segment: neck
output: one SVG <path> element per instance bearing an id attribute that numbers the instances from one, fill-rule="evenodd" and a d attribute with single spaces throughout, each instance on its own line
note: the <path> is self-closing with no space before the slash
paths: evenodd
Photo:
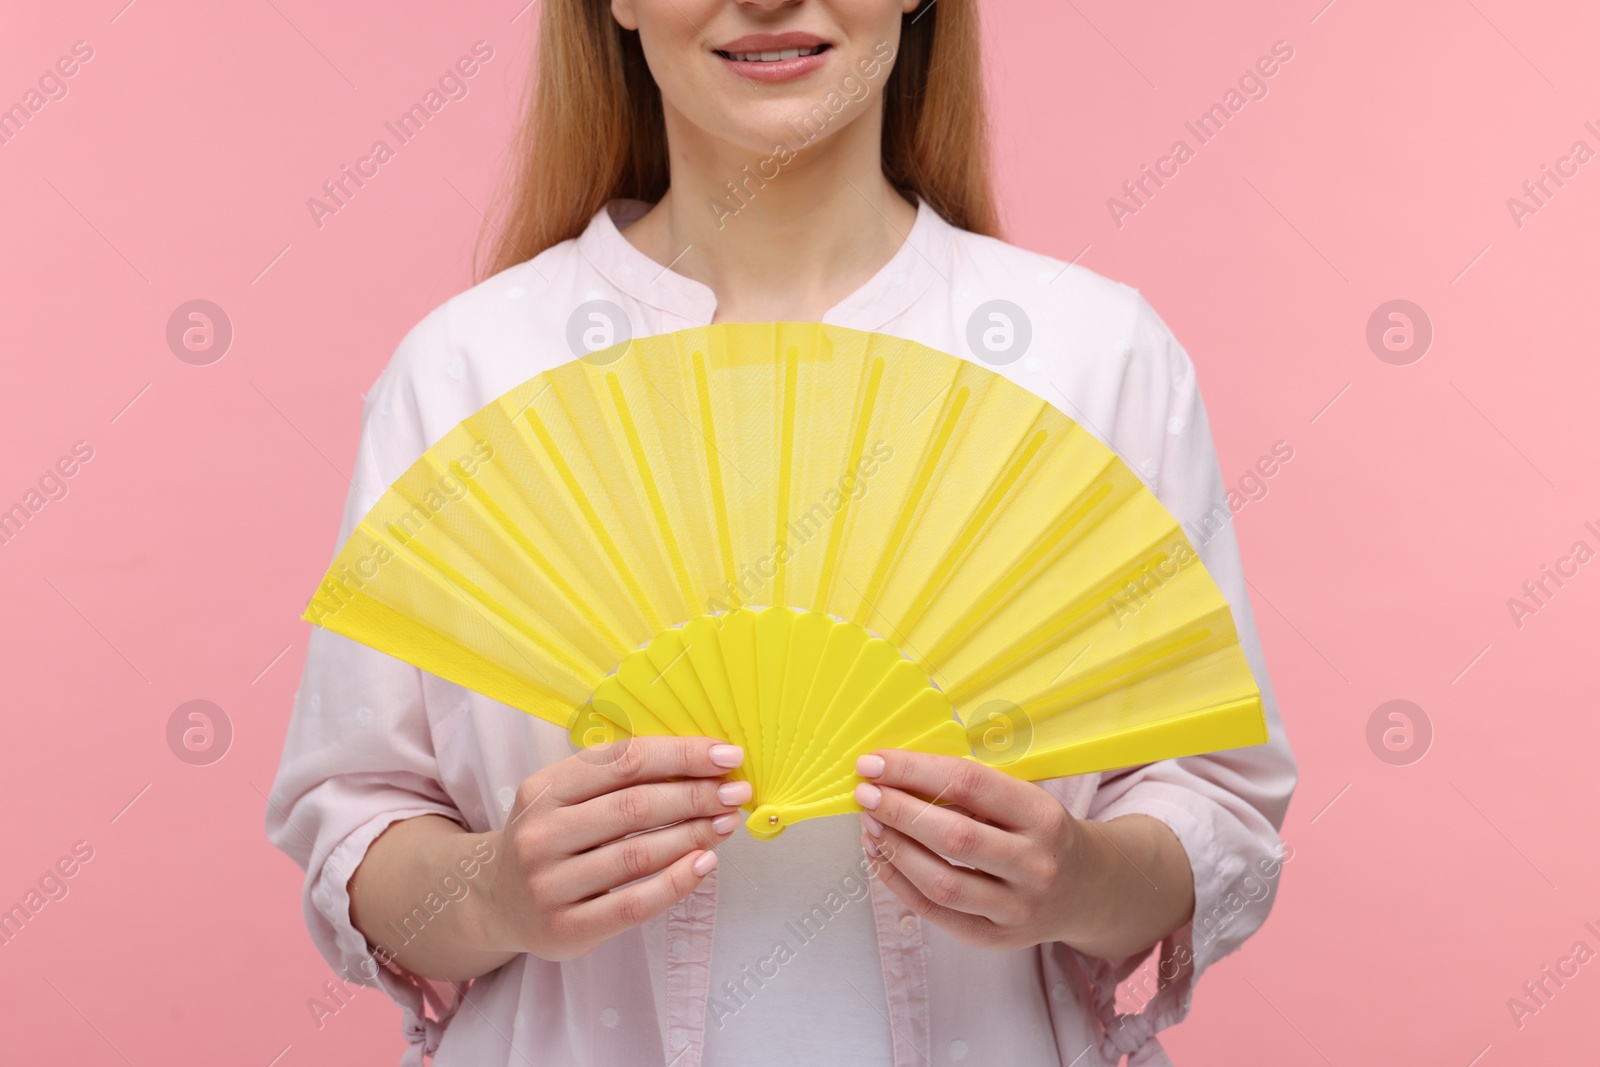
<path id="1" fill-rule="evenodd" d="M 708 286 L 718 298 L 714 321 L 815 321 L 872 277 L 902 246 L 917 212 L 883 176 L 881 162 L 881 112 L 865 114 L 809 146 L 757 155 L 706 134 L 669 109 L 666 116 L 670 159 L 670 188 L 658 204 L 625 231 L 625 238 L 657 262 Z M 789 146 L 802 144 L 805 134 L 789 128 L 783 135 Z"/>

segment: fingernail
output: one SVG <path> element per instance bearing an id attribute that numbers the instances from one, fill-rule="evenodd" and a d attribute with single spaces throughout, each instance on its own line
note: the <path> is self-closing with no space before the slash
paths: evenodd
<path id="1" fill-rule="evenodd" d="M 886 765 L 883 757 L 876 755 L 869 754 L 858 757 L 856 764 L 856 774 L 866 777 L 876 777 L 883 773 Z"/>
<path id="2" fill-rule="evenodd" d="M 717 797 L 720 802 L 729 806 L 739 806 L 749 801 L 753 795 L 753 791 L 751 783 L 747 781 L 736 781 L 722 784 L 717 788 Z"/>
<path id="3" fill-rule="evenodd" d="M 707 851 L 697 858 L 692 865 L 694 872 L 697 876 L 703 877 L 717 866 L 717 853 Z"/>
<path id="4" fill-rule="evenodd" d="M 865 811 L 861 813 L 863 823 L 868 832 L 874 837 L 882 837 L 884 827 L 882 823 L 869 813 Z"/>
<path id="5" fill-rule="evenodd" d="M 744 757 L 744 751 L 742 747 L 729 744 L 718 744 L 711 747 L 709 754 L 712 761 L 715 765 L 725 768 L 735 768 L 742 764 Z"/>
<path id="6" fill-rule="evenodd" d="M 881 797 L 881 790 L 876 786 L 869 783 L 859 783 L 854 791 L 854 798 L 863 808 L 874 810 L 878 807 Z"/>
<path id="7" fill-rule="evenodd" d="M 881 858 L 881 853 L 875 841 L 870 837 L 863 838 L 863 845 L 866 852 L 871 856 L 875 858 Z"/>
<path id="8" fill-rule="evenodd" d="M 713 830 L 720 835 L 730 833 L 738 824 L 740 817 L 736 814 L 730 813 L 713 819 L 712 824 Z"/>

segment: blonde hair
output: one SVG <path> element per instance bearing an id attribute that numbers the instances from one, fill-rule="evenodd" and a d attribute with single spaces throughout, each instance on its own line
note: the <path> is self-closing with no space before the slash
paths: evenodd
<path id="1" fill-rule="evenodd" d="M 638 34 L 618 26 L 605 0 L 544 0 L 534 77 L 529 80 L 510 166 L 499 202 L 478 237 L 477 277 L 480 281 L 581 233 L 596 212 L 614 197 L 656 202 L 668 189 L 668 156 L 660 92 L 646 64 Z M 922 198 L 950 224 L 980 234 L 1000 236 L 991 184 L 976 0 L 924 0 L 916 12 L 903 16 L 900 48 L 883 93 L 882 171 L 895 188 Z"/>

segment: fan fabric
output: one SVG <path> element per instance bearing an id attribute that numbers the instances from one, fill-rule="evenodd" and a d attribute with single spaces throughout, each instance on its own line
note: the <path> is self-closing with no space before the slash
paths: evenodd
<path id="1" fill-rule="evenodd" d="M 958 721 L 971 756 L 1030 781 L 1264 742 L 1267 738 L 1259 692 L 1238 641 L 1230 608 L 1172 514 L 1111 450 L 1051 404 L 983 366 L 909 341 L 816 323 L 721 324 L 635 340 L 566 364 L 519 385 L 451 430 L 383 494 L 340 550 L 303 618 L 572 731 L 576 741 L 620 733 L 731 733 L 753 754 L 735 777 L 750 777 L 753 833 L 817 814 L 854 810 L 849 777 L 825 777 L 865 748 L 849 746 L 952 748 L 950 730 L 856 730 L 901 710 L 892 700 L 871 701 L 841 730 L 827 715 L 846 711 L 804 697 L 809 680 L 780 680 L 746 650 L 726 651 L 748 626 L 753 636 L 764 626 L 846 633 L 856 654 L 905 675 L 936 696 L 946 722 Z M 807 637 L 836 649 L 821 672 L 847 671 L 845 637 Z M 646 684 L 659 698 L 654 706 L 634 690 Z"/>

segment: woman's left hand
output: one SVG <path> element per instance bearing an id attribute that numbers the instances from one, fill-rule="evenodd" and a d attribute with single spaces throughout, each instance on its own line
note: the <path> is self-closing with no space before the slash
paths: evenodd
<path id="1" fill-rule="evenodd" d="M 1112 956 L 1149 947 L 1187 919 L 1193 903 L 1192 875 L 1184 851 L 1171 831 L 1149 816 L 1129 816 L 1102 824 L 1075 819 L 1049 791 L 972 760 L 887 748 L 859 758 L 856 771 L 869 781 L 859 784 L 854 796 L 863 807 L 863 844 L 885 885 L 912 911 L 971 945 L 1008 951 L 1060 940 L 1096 955 Z M 1126 837 L 1124 850 L 1107 833 Z M 1137 862 L 1142 853 L 1148 871 Z"/>

